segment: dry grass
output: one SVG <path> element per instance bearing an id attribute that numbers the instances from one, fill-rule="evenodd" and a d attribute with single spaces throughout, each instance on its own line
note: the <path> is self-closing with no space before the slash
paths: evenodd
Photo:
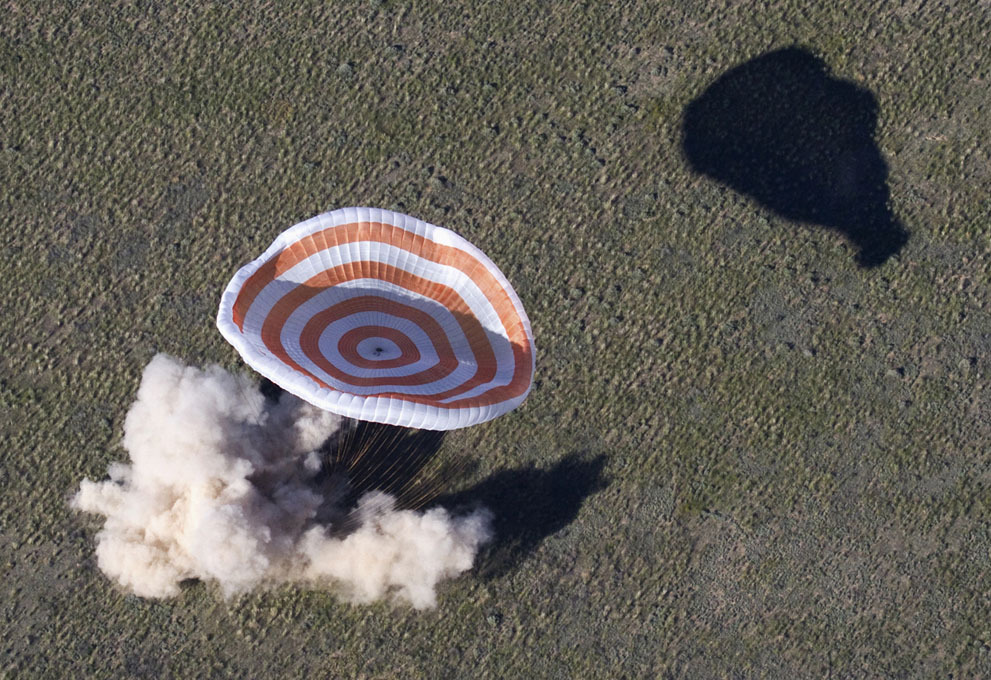
<path id="1" fill-rule="evenodd" d="M 0 657 L 6 677 L 978 677 L 991 675 L 989 479 L 991 424 L 988 63 L 985 3 L 810 3 L 788 0 L 758 7 L 748 3 L 408 4 L 393 2 L 141 6 L 8 4 L 0 30 L 0 277 L 3 282 L 0 371 L 2 604 Z M 485 568 L 444 588 L 436 612 L 349 607 L 324 594 L 282 588 L 227 602 L 199 583 L 172 602 L 145 602 L 116 591 L 94 567 L 92 521 L 69 513 L 67 496 L 84 476 L 97 477 L 117 458 L 121 423 L 146 361 L 159 349 L 191 362 L 241 366 L 212 324 L 220 292 L 232 273 L 289 224 L 344 204 L 388 206 L 454 229 L 485 250 L 515 284 L 533 321 L 538 351 L 537 386 L 524 406 L 509 416 L 446 437 L 434 460 L 472 459 L 478 466 L 444 492 L 474 490 L 509 513 L 497 571 Z M 891 204 L 912 237 L 897 257 L 866 273 L 841 235 L 783 220 L 688 168 L 680 150 L 681 115 L 710 82 L 743 60 L 798 43 L 879 100 L 877 143 L 890 168 Z M 604 462 L 569 497 L 576 451 Z"/>

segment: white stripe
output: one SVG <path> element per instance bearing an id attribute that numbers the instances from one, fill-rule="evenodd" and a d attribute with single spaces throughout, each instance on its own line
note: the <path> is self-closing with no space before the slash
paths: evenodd
<path id="1" fill-rule="evenodd" d="M 475 359 L 467 339 L 453 315 L 446 308 L 429 299 L 410 297 L 407 290 L 379 280 L 359 279 L 322 292 L 302 305 L 289 317 L 280 334 L 280 339 L 291 359 L 337 390 L 363 395 L 385 392 L 394 392 L 415 395 L 426 395 L 448 391 L 476 375 Z M 416 386 L 390 385 L 363 387 L 352 385 L 327 374 L 305 355 L 300 346 L 300 336 L 306 324 L 313 315 L 337 303 L 356 296 L 369 294 L 369 290 L 363 286 L 372 283 L 381 287 L 377 294 L 388 299 L 395 299 L 429 314 L 445 332 L 459 364 L 455 370 L 440 380 Z M 422 355 L 433 357 L 429 364 L 425 356 L 416 365 L 419 370 L 383 369 L 382 373 L 399 376 L 411 374 L 430 367 L 437 361 L 432 344 L 419 326 L 406 319 L 387 315 L 379 325 L 388 325 L 403 333 L 416 343 Z M 333 363 L 344 363 L 359 375 L 368 370 L 353 366 L 336 352 L 336 343 L 342 333 L 358 326 L 349 317 L 335 322 L 334 355 L 326 357 Z M 350 371 L 342 365 L 341 370 Z"/>
<path id="2" fill-rule="evenodd" d="M 452 283 L 442 282 L 460 292 L 464 277 L 469 279 L 483 266 L 508 296 L 524 329 L 530 352 L 531 370 L 535 365 L 535 352 L 530 324 L 522 304 L 504 275 L 481 250 L 455 233 L 399 213 L 371 208 L 345 208 L 323 214 L 297 224 L 280 234 L 265 253 L 239 270 L 225 289 L 218 314 L 217 325 L 224 337 L 235 346 L 249 364 L 271 380 L 317 405 L 346 416 L 412 427 L 447 430 L 483 422 L 506 412 L 522 402 L 529 390 L 529 384 L 522 395 L 481 407 L 447 409 L 390 398 L 363 397 L 319 387 L 311 379 L 288 367 L 270 354 L 258 335 L 245 335 L 233 321 L 233 307 L 244 284 L 258 269 L 301 238 L 332 227 L 359 222 L 379 222 L 411 232 L 429 241 L 460 249 L 476 260 L 476 265 Z M 514 367 L 507 329 L 502 327 L 498 317 L 481 314 L 463 297 L 486 328 L 499 338 L 494 342 L 499 363 L 494 384 L 511 379 Z M 486 391 L 492 385 L 479 387 L 447 401 L 459 400 Z M 332 261 L 322 253 L 313 273 L 325 270 Z M 274 290 L 276 299 L 285 294 L 293 284 L 284 281 Z M 251 325 L 246 315 L 244 326 L 250 333 Z M 271 308 L 271 304 L 266 304 L 265 315 Z M 432 263 L 430 268 L 446 266 Z M 422 276 L 425 272 L 422 268 L 417 272 Z"/>
<path id="3" fill-rule="evenodd" d="M 490 331 L 503 335 L 508 335 L 494 307 L 477 283 L 457 268 L 429 261 L 397 247 L 377 242 L 361 242 L 376 246 L 367 256 L 349 250 L 349 245 L 337 246 L 312 254 L 271 282 L 258 294 L 245 315 L 245 326 L 260 325 L 260 320 L 268 316 L 271 309 L 282 296 L 299 286 L 287 284 L 301 284 L 329 268 L 357 262 L 375 262 L 391 265 L 399 269 L 416 275 L 428 281 L 447 286 L 458 294 L 482 326 Z"/>
<path id="4" fill-rule="evenodd" d="M 386 376 L 401 377 L 418 373 L 428 369 L 435 365 L 439 359 L 427 335 L 418 329 L 398 329 L 406 320 L 398 317 L 384 317 L 379 313 L 362 313 L 348 316 L 328 326 L 321 335 L 319 339 L 320 352 L 329 362 L 344 372 L 360 378 Z M 415 344 L 421 357 L 418 361 L 405 366 L 388 369 L 375 369 L 357 366 L 350 363 L 338 352 L 338 344 L 343 334 L 355 328 L 371 323 L 399 330 Z M 300 346 L 298 334 L 283 334 L 282 339 L 287 351 L 291 348 L 298 350 Z M 307 365 L 312 367 L 318 376 L 323 376 L 323 371 L 312 364 L 306 357 L 302 355 Z M 367 318 L 374 315 L 374 320 Z"/>
<path id="5" fill-rule="evenodd" d="M 228 286 L 228 292 L 237 288 L 265 263 L 298 241 L 322 230 L 361 221 L 387 224 L 415 234 L 429 241 L 461 250 L 476 260 L 493 276 L 511 300 L 518 316 L 522 320 L 533 351 L 531 326 L 521 302 L 509 282 L 498 267 L 479 248 L 451 230 L 427 223 L 411 216 L 382 209 L 362 207 L 347 207 L 322 214 L 296 224 L 282 232 L 263 254 L 241 269 Z"/>
<path id="6" fill-rule="evenodd" d="M 277 279 L 269 283 L 258 295 L 245 315 L 245 328 L 260 328 L 278 300 L 321 271 L 323 254 L 330 254 L 330 259 L 337 265 L 358 261 L 375 261 L 398 266 L 395 260 L 405 260 L 403 269 L 409 272 L 409 262 L 423 270 L 419 275 L 429 281 L 446 285 L 461 295 L 462 300 L 481 323 L 496 359 L 496 371 L 493 380 L 474 388 L 470 393 L 477 396 L 494 387 L 510 383 L 515 369 L 515 365 L 507 332 L 502 326 L 494 307 L 475 282 L 458 269 L 420 258 L 402 249 L 377 242 L 369 242 L 376 246 L 374 260 L 348 259 L 351 255 L 344 247 L 338 246 L 316 253 L 301 261 Z M 414 293 L 396 284 L 376 279 L 362 279 L 358 282 L 343 282 L 340 286 L 351 287 L 359 284 L 368 294 L 377 289 L 391 289 L 403 295 L 402 301 L 409 302 L 420 299 L 423 304 L 414 304 L 439 320 L 438 313 L 450 314 L 442 304 Z M 460 325 L 455 321 L 452 326 L 442 323 L 444 329 L 455 328 L 460 332 Z M 292 326 L 302 332 L 304 323 Z M 333 299 L 336 295 L 331 288 L 330 295 Z M 445 380 L 442 384 L 449 386 L 453 384 Z M 422 307 L 424 303 L 436 307 Z M 458 348 L 452 337 L 452 346 Z M 438 388 L 435 392 L 447 391 Z M 404 391 L 397 386 L 396 391 Z"/>

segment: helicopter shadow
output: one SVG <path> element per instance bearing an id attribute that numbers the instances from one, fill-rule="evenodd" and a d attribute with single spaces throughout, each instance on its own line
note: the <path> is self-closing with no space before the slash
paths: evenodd
<path id="1" fill-rule="evenodd" d="M 874 268 L 883 264 L 906 244 L 909 234 L 889 208 L 888 168 L 874 140 L 879 107 L 873 94 L 849 81 L 833 78 L 826 63 L 802 47 L 788 47 L 759 56 L 724 73 L 685 109 L 682 130 L 682 149 L 692 169 L 756 200 L 760 204 L 789 220 L 822 226 L 841 232 L 858 249 L 857 262 L 863 268 Z"/>

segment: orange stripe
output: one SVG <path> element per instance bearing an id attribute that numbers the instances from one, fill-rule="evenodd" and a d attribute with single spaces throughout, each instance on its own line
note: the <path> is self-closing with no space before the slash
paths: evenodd
<path id="1" fill-rule="evenodd" d="M 407 336 L 394 328 L 374 325 L 369 325 L 350 330 L 340 336 L 337 349 L 341 356 L 353 365 L 362 368 L 381 370 L 404 367 L 416 363 L 421 357 L 419 350 L 413 341 Z M 376 360 L 363 358 L 358 351 L 358 344 L 370 338 L 382 338 L 388 340 L 397 346 L 400 351 L 400 356 L 393 359 Z"/>
<path id="2" fill-rule="evenodd" d="M 438 380 L 450 374 L 458 365 L 446 335 L 438 323 L 428 314 L 412 307 L 374 296 L 360 296 L 338 304 L 320 312 L 307 323 L 300 338 L 301 347 L 308 358 L 328 374 L 343 382 L 359 386 L 394 385 L 420 385 Z M 385 311 L 406 318 L 416 324 L 430 338 L 439 359 L 433 366 L 418 373 L 408 376 L 389 378 L 358 378 L 345 373 L 328 361 L 319 349 L 319 336 L 329 324 L 348 315 L 340 313 L 342 307 L 349 306 L 354 300 L 361 304 L 360 311 Z M 387 362 L 368 362 L 378 368 Z M 417 376 L 428 375 L 417 381 Z"/>
<path id="3" fill-rule="evenodd" d="M 491 303 L 514 344 L 530 346 L 523 325 L 509 296 L 484 264 L 466 252 L 455 247 L 442 245 L 404 229 L 385 223 L 354 222 L 329 228 L 301 238 L 267 261 L 243 284 L 233 307 L 233 321 L 243 333 L 244 316 L 256 297 L 266 285 L 315 252 L 360 241 L 381 243 L 405 250 L 423 259 L 456 268 L 474 281 Z M 489 293 L 494 291 L 496 300 Z"/>
<path id="4" fill-rule="evenodd" d="M 384 223 L 357 222 L 325 229 L 300 239 L 263 264 L 243 284 L 234 303 L 232 313 L 233 320 L 243 332 L 244 318 L 248 309 L 266 285 L 316 251 L 360 241 L 379 242 L 404 249 L 426 260 L 454 267 L 473 278 L 491 303 L 508 335 L 514 357 L 514 375 L 510 384 L 493 388 L 485 393 L 489 398 L 477 397 L 448 404 L 434 404 L 439 407 L 456 408 L 492 403 L 521 395 L 529 386 L 532 370 L 532 348 L 523 323 L 510 297 L 484 264 L 464 251 L 454 247 L 441 245 L 407 230 Z M 445 299 L 460 299 L 456 292 L 445 286 L 429 282 L 429 296 L 443 304 Z M 425 403 L 432 403 L 431 399 L 399 394 L 381 394 L 369 396 L 387 396 Z M 374 275 L 379 279 L 388 266 L 377 263 L 367 263 L 372 265 Z M 412 274 L 389 267 L 404 277 Z M 309 375 L 290 360 L 288 364 Z M 339 268 L 347 267 L 354 275 L 354 266 L 349 264 Z M 330 387 L 317 379 L 318 384 Z"/>
<path id="5" fill-rule="evenodd" d="M 281 331 L 287 320 L 297 308 L 316 295 L 329 288 L 347 281 L 369 277 L 369 269 L 374 264 L 384 273 L 387 280 L 398 281 L 398 275 L 401 271 L 390 265 L 360 261 L 338 266 L 319 273 L 281 298 L 271 309 L 262 326 L 261 338 L 271 353 L 288 366 L 309 376 L 325 387 L 335 389 L 291 359 L 281 342 Z M 430 395 L 419 395 L 423 399 L 440 400 L 456 396 L 477 386 L 491 381 L 496 371 L 496 358 L 484 330 L 466 303 L 450 287 L 430 281 L 403 271 L 408 290 L 436 301 L 445 297 L 451 299 L 447 307 L 461 327 L 476 360 L 476 371 L 472 378 L 451 389 Z M 374 384 L 402 384 L 400 380 L 371 383 Z M 377 394 L 361 396 L 384 396 Z"/>

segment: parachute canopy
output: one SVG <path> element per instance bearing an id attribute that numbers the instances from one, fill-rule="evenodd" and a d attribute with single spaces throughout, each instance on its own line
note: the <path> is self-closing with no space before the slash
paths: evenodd
<path id="1" fill-rule="evenodd" d="M 314 217 L 283 232 L 260 258 L 238 270 L 223 294 L 216 325 L 252 368 L 288 391 L 328 411 L 358 419 L 433 430 L 448 430 L 485 422 L 517 407 L 529 393 L 536 362 L 531 326 L 519 298 L 498 268 L 478 249 L 453 232 L 406 215 L 373 208 L 343 208 Z"/>

